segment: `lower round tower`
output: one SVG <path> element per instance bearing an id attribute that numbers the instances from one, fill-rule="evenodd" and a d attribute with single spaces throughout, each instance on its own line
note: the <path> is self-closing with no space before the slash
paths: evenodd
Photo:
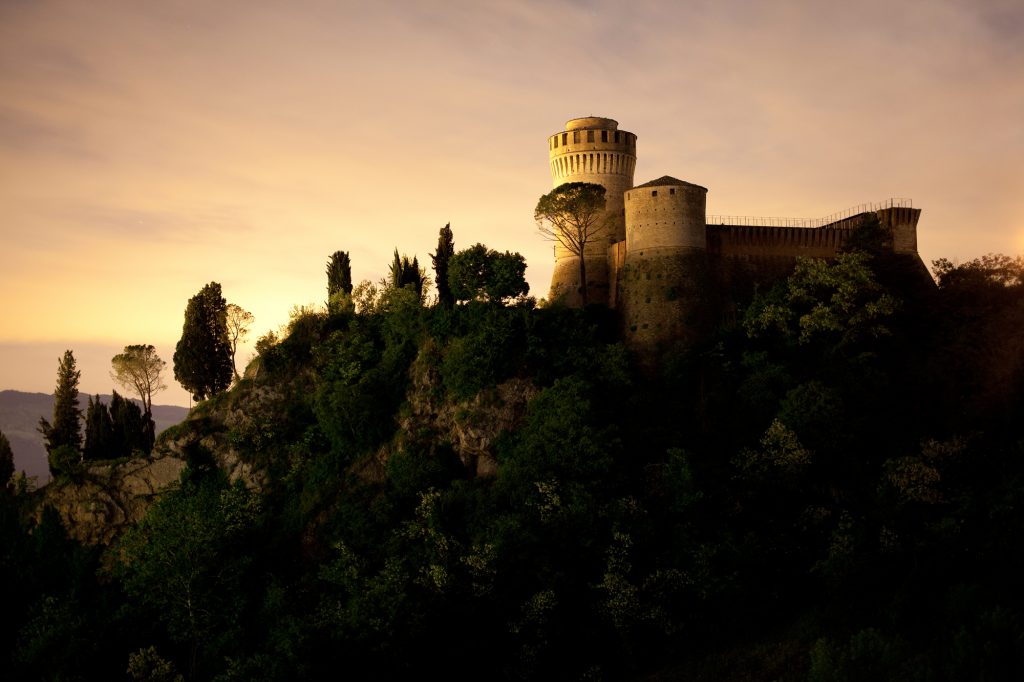
<path id="1" fill-rule="evenodd" d="M 626 254 L 619 280 L 618 302 L 627 343 L 636 349 L 655 350 L 669 343 L 692 340 L 699 334 L 702 321 L 703 300 L 707 292 L 706 188 L 665 176 L 631 189 L 625 195 Z"/>
<path id="2" fill-rule="evenodd" d="M 589 303 L 608 303 L 609 269 L 607 260 L 608 246 L 626 239 L 624 204 L 624 192 L 632 187 L 636 156 L 636 135 L 619 129 L 616 120 L 598 117 L 585 117 L 568 120 L 564 130 L 549 137 L 549 158 L 553 187 L 572 182 L 587 182 L 603 185 L 606 190 L 605 217 L 611 227 L 588 242 L 584 250 Z M 555 266 L 548 300 L 575 306 L 583 305 L 579 293 L 579 270 L 577 256 L 555 242 Z"/>

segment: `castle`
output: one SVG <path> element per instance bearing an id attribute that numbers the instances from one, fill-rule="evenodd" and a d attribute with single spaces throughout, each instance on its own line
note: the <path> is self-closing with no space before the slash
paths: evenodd
<path id="1" fill-rule="evenodd" d="M 680 340 L 685 341 L 699 334 L 700 311 L 707 308 L 709 290 L 734 289 L 751 283 L 764 284 L 790 273 L 798 257 L 834 258 L 856 227 L 874 213 L 888 236 L 886 248 L 912 262 L 913 267 L 928 273 L 917 252 L 917 225 L 920 213 L 908 200 L 893 199 L 876 205 L 858 207 L 816 221 L 706 216 L 706 188 L 667 176 L 636 186 L 632 183 L 636 159 L 636 135 L 619 129 L 617 121 L 599 116 L 570 119 L 563 130 L 548 138 L 550 169 L 554 187 L 575 181 L 600 184 L 606 188 L 605 224 L 609 227 L 583 247 L 589 303 L 602 303 L 618 311 L 626 343 L 637 348 L 649 348 Z M 572 306 L 581 306 L 578 259 L 576 255 L 556 241 L 555 264 L 548 300 Z"/>

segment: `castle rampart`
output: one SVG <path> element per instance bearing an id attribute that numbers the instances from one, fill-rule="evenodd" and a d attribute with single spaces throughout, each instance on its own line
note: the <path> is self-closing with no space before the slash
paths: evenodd
<path id="1" fill-rule="evenodd" d="M 618 122 L 597 116 L 569 120 L 564 130 L 548 138 L 550 167 L 554 187 L 569 182 L 592 182 L 606 187 L 606 217 L 613 228 L 587 244 L 585 255 L 590 302 L 606 302 L 620 313 L 626 341 L 636 349 L 655 349 L 669 343 L 690 340 L 700 335 L 706 312 L 721 291 L 735 293 L 756 284 L 767 284 L 791 272 L 798 257 L 834 258 L 864 219 L 875 215 L 887 236 L 882 248 L 917 261 L 914 266 L 927 277 L 927 271 L 917 254 L 917 225 L 921 211 L 905 199 L 892 199 L 879 204 L 864 204 L 815 220 L 776 218 L 706 216 L 706 188 L 667 176 L 633 187 L 637 136 L 618 129 Z M 579 306 L 578 260 L 575 255 L 556 245 L 550 300 Z"/>

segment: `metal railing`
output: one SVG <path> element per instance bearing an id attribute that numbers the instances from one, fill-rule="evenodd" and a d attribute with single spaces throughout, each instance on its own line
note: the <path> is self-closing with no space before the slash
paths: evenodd
<path id="1" fill-rule="evenodd" d="M 820 228 L 865 213 L 873 212 L 888 208 L 912 208 L 912 200 L 908 198 L 891 198 L 881 202 L 860 204 L 821 218 L 811 219 L 776 217 L 708 215 L 705 222 L 710 225 L 723 225 L 777 227 Z"/>

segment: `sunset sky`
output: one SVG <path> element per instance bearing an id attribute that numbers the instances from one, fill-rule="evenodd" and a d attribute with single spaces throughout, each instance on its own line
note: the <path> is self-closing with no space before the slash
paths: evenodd
<path id="1" fill-rule="evenodd" d="M 337 249 L 351 252 L 354 280 L 380 278 L 395 247 L 427 264 L 440 227 L 451 221 L 458 249 L 480 242 L 526 255 L 532 294 L 545 296 L 552 268 L 551 245 L 537 236 L 531 213 L 539 196 L 550 190 L 546 140 L 574 116 L 607 115 L 638 136 L 637 184 L 666 174 L 707 186 L 710 214 L 816 218 L 864 202 L 907 196 L 923 211 L 919 228 L 920 255 L 967 260 L 989 252 L 1024 253 L 1024 4 L 1017 0 L 735 2 L 466 0 L 351 2 L 0 0 L 0 389 L 53 392 L 59 355 L 70 347 L 79 359 L 82 392 L 110 392 L 109 358 L 127 344 L 153 343 L 169 365 L 188 299 L 209 281 L 221 282 L 226 298 L 256 315 L 251 340 L 287 321 L 291 306 L 324 301 L 326 259 Z M 170 387 L 155 403 L 189 404 L 167 367 Z"/>

